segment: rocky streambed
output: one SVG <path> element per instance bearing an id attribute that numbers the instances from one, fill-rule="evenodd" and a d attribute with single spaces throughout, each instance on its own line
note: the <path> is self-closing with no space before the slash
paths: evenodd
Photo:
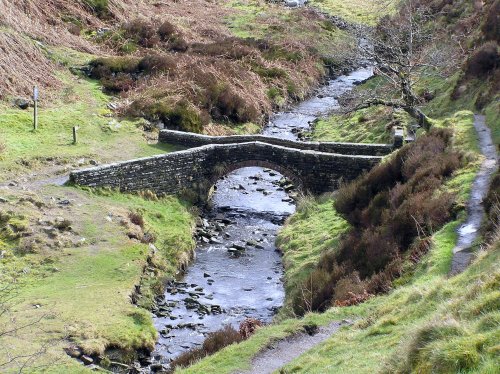
<path id="1" fill-rule="evenodd" d="M 148 366 L 152 372 L 166 368 L 171 360 L 187 350 L 201 345 L 206 335 L 228 324 L 236 327 L 247 318 L 255 318 L 265 323 L 270 322 L 284 301 L 283 268 L 280 254 L 275 245 L 277 232 L 287 217 L 295 211 L 296 193 L 292 184 L 276 171 L 257 167 L 246 167 L 233 172 L 222 179 L 216 184 L 210 207 L 203 216 L 196 230 L 197 243 L 196 258 L 182 276 L 167 285 L 165 294 L 156 298 L 157 305 L 153 311 L 155 325 L 159 333 L 159 339 Z M 372 75 L 372 68 L 361 68 L 349 74 L 331 80 L 317 91 L 316 95 L 285 112 L 276 113 L 262 132 L 266 135 L 298 140 L 316 119 L 327 114 L 339 106 L 337 98 Z"/>

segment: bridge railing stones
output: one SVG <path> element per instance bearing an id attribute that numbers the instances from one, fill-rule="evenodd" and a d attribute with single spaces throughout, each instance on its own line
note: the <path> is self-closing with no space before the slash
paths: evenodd
<path id="1" fill-rule="evenodd" d="M 259 135 L 212 136 L 171 130 L 161 130 L 159 136 L 159 141 L 165 143 L 187 147 L 198 147 L 211 144 L 234 144 L 252 142 L 261 142 L 291 148 L 316 151 L 330 153 L 334 153 L 350 155 L 366 155 L 379 156 L 386 155 L 392 152 L 395 148 L 393 144 L 346 143 L 342 142 L 304 142 Z M 397 146 L 401 146 L 398 139 Z"/>
<path id="2" fill-rule="evenodd" d="M 381 160 L 381 156 L 347 155 L 292 148 L 255 141 L 235 144 L 213 144 L 171 153 L 105 165 L 74 171 L 70 175 L 70 181 L 78 185 L 94 187 L 109 187 L 131 192 L 149 190 L 159 194 L 177 194 L 186 191 L 194 192 L 200 201 L 205 201 L 213 184 L 221 177 L 233 170 L 247 166 L 262 166 L 274 169 L 294 181 L 302 191 L 319 194 L 337 189 L 340 180 L 352 180 L 363 172 L 370 169 Z"/>

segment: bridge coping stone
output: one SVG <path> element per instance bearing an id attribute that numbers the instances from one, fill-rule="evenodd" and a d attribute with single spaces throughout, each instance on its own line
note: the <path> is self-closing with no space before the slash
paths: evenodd
<path id="1" fill-rule="evenodd" d="M 170 130 L 161 130 L 159 136 L 159 142 L 189 147 L 197 147 L 210 144 L 238 144 L 255 141 L 258 141 L 279 146 L 284 146 L 288 148 L 305 149 L 330 153 L 346 154 L 351 155 L 386 155 L 392 152 L 396 144 L 351 143 L 347 142 L 305 142 L 262 135 L 242 135 L 220 136 L 214 136 Z"/>

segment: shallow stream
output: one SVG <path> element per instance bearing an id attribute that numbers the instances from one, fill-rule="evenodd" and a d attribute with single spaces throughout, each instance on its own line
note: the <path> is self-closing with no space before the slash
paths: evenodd
<path id="1" fill-rule="evenodd" d="M 218 182 L 211 203 L 211 208 L 204 217 L 202 226 L 198 228 L 198 242 L 195 259 L 181 278 L 169 284 L 164 295 L 158 299 L 158 307 L 155 311 L 155 325 L 160 335 L 153 357 L 156 366 L 169 364 L 170 360 L 187 350 L 201 345 L 206 334 L 217 330 L 227 323 L 237 328 L 242 321 L 250 317 L 269 323 L 284 302 L 283 268 L 281 257 L 274 244 L 277 233 L 287 216 L 295 212 L 294 192 L 291 185 L 278 172 L 258 167 L 246 167 L 233 172 Z M 337 98 L 372 75 L 372 68 L 361 68 L 347 75 L 333 79 L 317 90 L 314 96 L 298 104 L 287 111 L 276 113 L 263 130 L 263 134 L 288 139 L 298 139 L 300 134 L 309 129 L 310 125 L 314 120 L 327 114 L 338 107 Z"/>

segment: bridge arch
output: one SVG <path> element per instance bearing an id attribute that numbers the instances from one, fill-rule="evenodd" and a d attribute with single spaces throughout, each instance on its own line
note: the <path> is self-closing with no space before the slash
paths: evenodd
<path id="1" fill-rule="evenodd" d="M 229 164 L 222 164 L 215 166 L 213 174 L 209 179 L 209 185 L 211 189 L 218 181 L 232 172 L 247 167 L 259 167 L 271 169 L 281 174 L 292 182 L 296 189 L 300 191 L 304 188 L 304 184 L 300 177 L 291 169 L 277 163 L 265 160 L 250 159 L 250 160 L 241 161 Z"/>

